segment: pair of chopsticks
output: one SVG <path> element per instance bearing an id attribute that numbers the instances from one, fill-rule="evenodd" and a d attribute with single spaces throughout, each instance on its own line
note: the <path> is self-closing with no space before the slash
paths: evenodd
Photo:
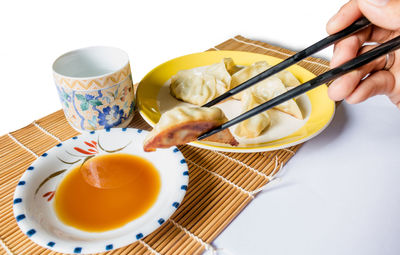
<path id="1" fill-rule="evenodd" d="M 201 140 L 245 120 L 298 96 L 325 83 L 335 79 L 368 63 L 395 50 L 400 49 L 400 35 L 393 39 L 384 43 L 373 49 L 345 63 L 340 66 L 330 70 L 276 97 L 226 122 L 199 136 L 197 140 Z M 205 107 L 210 107 L 227 98 L 238 93 L 271 76 L 302 60 L 342 39 L 363 29 L 371 25 L 369 20 L 364 17 L 359 19 L 343 30 L 329 36 L 323 39 L 283 61 L 241 84 L 202 106 Z"/>

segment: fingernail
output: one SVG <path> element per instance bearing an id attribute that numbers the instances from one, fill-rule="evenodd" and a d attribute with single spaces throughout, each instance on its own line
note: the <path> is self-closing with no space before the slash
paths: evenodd
<path id="1" fill-rule="evenodd" d="M 327 28 L 329 32 L 329 28 L 333 28 L 334 29 L 336 27 L 335 24 L 336 21 L 338 16 L 338 13 L 337 13 L 331 17 L 328 21 L 327 24 Z"/>
<path id="2" fill-rule="evenodd" d="M 334 87 L 337 86 L 338 83 L 340 83 L 340 81 L 342 78 L 343 77 L 339 77 L 333 81 L 330 85 L 330 87 Z"/>
<path id="3" fill-rule="evenodd" d="M 339 54 L 337 50 L 336 49 L 333 53 L 332 59 L 331 59 L 330 63 L 330 67 L 333 68 L 337 67 L 337 59 L 340 58 Z"/>
<path id="4" fill-rule="evenodd" d="M 331 17 L 327 23 L 331 23 L 332 22 L 336 19 L 337 15 L 336 13 L 335 15 Z"/>
<path id="5" fill-rule="evenodd" d="M 330 99 L 334 101 L 338 101 L 341 100 L 340 96 L 338 92 L 338 88 L 337 87 L 339 83 L 340 77 L 339 77 L 330 84 L 328 88 L 328 95 Z"/>
<path id="6" fill-rule="evenodd" d="M 330 62 L 330 68 L 335 68 L 335 58 L 333 57 Z"/>
<path id="7" fill-rule="evenodd" d="M 387 3 L 390 1 L 388 0 L 366 0 L 376 6 L 380 6 L 379 7 L 387 5 Z"/>
<path id="8" fill-rule="evenodd" d="M 350 96 L 346 98 L 345 101 L 349 104 L 355 104 L 356 103 L 353 97 Z"/>

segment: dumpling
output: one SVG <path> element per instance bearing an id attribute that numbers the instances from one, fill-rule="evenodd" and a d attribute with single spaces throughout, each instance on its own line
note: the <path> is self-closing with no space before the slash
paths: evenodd
<path id="1" fill-rule="evenodd" d="M 232 75 L 231 88 L 233 88 L 248 80 L 265 71 L 271 67 L 266 61 L 260 61 L 256 62 L 250 66 L 246 67 Z M 274 75 L 281 80 L 285 87 L 294 87 L 300 85 L 299 81 L 289 70 L 284 70 Z M 242 92 L 233 96 L 234 99 L 240 100 L 241 98 Z"/>
<path id="2" fill-rule="evenodd" d="M 183 70 L 174 75 L 171 79 L 170 92 L 172 96 L 183 101 L 197 105 L 202 105 L 216 97 L 217 92 L 215 79 L 213 76 L 205 74 L 201 72 L 192 70 Z"/>
<path id="3" fill-rule="evenodd" d="M 284 70 L 280 72 L 274 75 L 279 78 L 285 86 L 286 87 L 295 87 L 301 84 L 299 80 L 289 71 L 288 70 Z"/>
<path id="4" fill-rule="evenodd" d="M 239 66 L 235 64 L 232 58 L 224 58 L 223 61 L 227 70 L 231 76 L 245 67 L 242 66 Z"/>
<path id="5" fill-rule="evenodd" d="M 208 66 L 179 71 L 178 73 L 171 78 L 170 91 L 171 95 L 178 99 L 190 103 L 201 106 L 229 90 L 231 85 L 231 73 L 237 72 L 236 66 L 231 58 L 224 58 L 221 62 Z"/>
<path id="6" fill-rule="evenodd" d="M 258 136 L 270 125 L 271 121 L 267 110 L 263 112 L 243 121 L 238 124 L 235 130 L 235 134 L 240 137 L 249 138 L 254 138 Z M 244 91 L 242 98 L 242 105 L 243 113 L 259 105 L 256 97 L 249 91 Z"/>
<path id="7" fill-rule="evenodd" d="M 249 89 L 250 93 L 255 97 L 257 102 L 261 104 L 273 98 L 286 92 L 287 88 L 283 84 L 281 80 L 273 76 L 261 81 L 250 88 Z M 295 100 L 291 99 L 274 107 L 276 109 L 285 113 L 289 114 L 298 119 L 303 119 L 302 113 Z"/>
<path id="8" fill-rule="evenodd" d="M 266 70 L 271 66 L 265 61 L 254 62 L 251 66 L 248 66 L 244 68 L 232 75 L 231 82 L 231 89 L 236 87 L 242 83 L 265 71 Z M 243 91 L 233 96 L 234 99 L 240 100 L 243 94 Z"/>
<path id="9" fill-rule="evenodd" d="M 231 77 L 230 71 L 233 71 L 233 69 L 235 65 L 232 59 L 230 58 L 225 58 L 220 62 L 206 67 L 205 72 L 204 70 L 205 75 L 209 75 L 215 78 L 216 88 L 216 97 L 224 93 L 230 89 Z"/>
<path id="10" fill-rule="evenodd" d="M 217 80 L 221 80 L 222 81 L 226 84 L 230 85 L 231 80 L 230 76 L 242 68 L 236 66 L 232 58 L 224 58 L 223 60 L 218 63 L 211 65 L 210 65 L 206 67 L 205 72 L 216 77 Z M 225 71 L 229 72 L 229 78 L 226 74 Z"/>
<path id="11" fill-rule="evenodd" d="M 205 107 L 196 107 L 180 106 L 163 113 L 159 121 L 145 139 L 143 149 L 147 152 L 156 150 L 156 148 L 167 148 L 176 145 L 188 143 L 196 140 L 198 136 L 222 124 L 228 120 L 222 110 L 216 107 L 207 108 Z M 233 146 L 239 145 L 228 129 L 226 129 L 203 140 L 229 144 Z"/>
<path id="12" fill-rule="evenodd" d="M 256 97 L 259 104 L 263 103 L 287 91 L 287 89 L 279 77 L 284 78 L 289 81 L 292 86 L 296 82 L 291 78 L 293 78 L 298 82 L 296 78 L 288 71 L 285 70 L 277 74 L 261 81 L 249 88 L 233 96 L 236 99 L 241 100 L 245 92 L 249 91 Z M 237 86 L 247 80 L 253 77 L 266 70 L 270 67 L 266 61 L 261 61 L 253 63 L 254 64 L 243 69 L 232 75 L 231 86 L 233 88 Z M 299 119 L 303 119 L 302 114 L 295 100 L 289 100 L 273 108 L 289 114 Z"/>

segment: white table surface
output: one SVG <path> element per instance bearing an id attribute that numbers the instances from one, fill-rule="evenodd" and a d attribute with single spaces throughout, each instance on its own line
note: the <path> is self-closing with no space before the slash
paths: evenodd
<path id="1" fill-rule="evenodd" d="M 0 6 L 0 117 L 0 134 L 20 128 L 59 109 L 61 105 L 58 100 L 51 73 L 51 63 L 60 55 L 73 49 L 95 45 L 107 45 L 119 47 L 127 51 L 130 57 L 134 82 L 138 81 L 150 70 L 161 63 L 181 55 L 203 51 L 238 34 L 296 50 L 300 50 L 326 35 L 325 24 L 346 0 L 334 1 L 309 0 L 297 1 L 286 0 L 274 1 L 249 0 L 245 1 L 227 0 L 180 1 L 176 0 L 163 1 L 85 0 L 36 1 L 22 0 L 18 1 L 1 1 Z M 309 255 L 326 254 L 400 254 L 400 112 L 383 97 L 378 97 L 361 104 L 352 106 L 343 103 L 338 109 L 332 124 L 321 134 L 304 145 L 282 170 L 280 183 L 258 195 L 213 243 L 217 247 L 224 248 L 235 254 L 305 254 Z M 331 47 L 316 55 L 327 58 L 331 57 Z"/>
<path id="2" fill-rule="evenodd" d="M 380 96 L 358 105 L 341 104 L 337 109 L 334 119 L 328 128 L 318 136 L 305 143 L 279 174 L 281 181 L 258 195 L 213 243 L 216 247 L 226 249 L 233 254 L 272 254 L 276 255 L 293 254 L 326 254 L 354 255 L 400 254 L 400 111 L 385 98 Z"/>

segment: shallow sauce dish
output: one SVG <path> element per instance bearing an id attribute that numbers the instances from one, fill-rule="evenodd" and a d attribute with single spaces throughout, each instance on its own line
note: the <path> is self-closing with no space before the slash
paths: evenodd
<path id="1" fill-rule="evenodd" d="M 257 152 L 274 150 L 289 147 L 307 141 L 321 132 L 327 127 L 334 115 L 335 105 L 327 96 L 327 86 L 323 85 L 308 92 L 304 95 L 300 96 L 297 101 L 304 116 L 304 120 L 298 120 L 277 111 L 273 112 L 272 121 L 276 120 L 267 131 L 255 139 L 245 140 L 236 137 L 240 143 L 238 147 L 207 142 L 192 142 L 191 145 L 198 147 L 214 150 L 232 152 Z M 137 104 L 141 115 L 152 127 L 157 123 L 162 113 L 171 108 L 179 105 L 188 104 L 177 100 L 169 94 L 169 79 L 179 71 L 212 64 L 216 63 L 227 57 L 232 58 L 237 65 L 248 66 L 258 61 L 266 61 L 271 65 L 279 63 L 282 59 L 270 56 L 254 53 L 235 51 L 209 51 L 207 52 L 197 53 L 179 57 L 162 64 L 155 68 L 145 76 L 139 84 L 136 96 Z M 216 105 L 221 108 L 229 119 L 233 118 L 241 113 L 241 109 L 240 102 L 232 99 Z M 294 65 L 287 69 L 302 83 L 316 77 L 313 73 L 297 65 Z M 234 126 L 231 131 L 236 127 Z"/>
<path id="2" fill-rule="evenodd" d="M 183 156 L 177 148 L 162 149 L 152 153 L 145 153 L 142 148 L 143 140 L 148 132 L 138 129 L 115 128 L 98 131 L 94 131 L 77 136 L 59 144 L 42 155 L 30 165 L 22 176 L 15 190 L 13 204 L 14 215 L 20 228 L 31 240 L 44 247 L 58 252 L 69 253 L 96 253 L 110 250 L 125 246 L 142 238 L 149 234 L 166 222 L 179 206 L 186 192 L 188 181 L 188 168 Z M 144 214 L 123 226 L 112 230 L 100 232 L 86 232 L 65 224 L 57 218 L 53 203 L 58 185 L 68 173 L 82 163 L 86 158 L 92 156 L 112 154 L 113 153 L 120 153 L 138 156 L 150 161 L 158 172 L 160 179 L 160 192 L 155 202 Z"/>

